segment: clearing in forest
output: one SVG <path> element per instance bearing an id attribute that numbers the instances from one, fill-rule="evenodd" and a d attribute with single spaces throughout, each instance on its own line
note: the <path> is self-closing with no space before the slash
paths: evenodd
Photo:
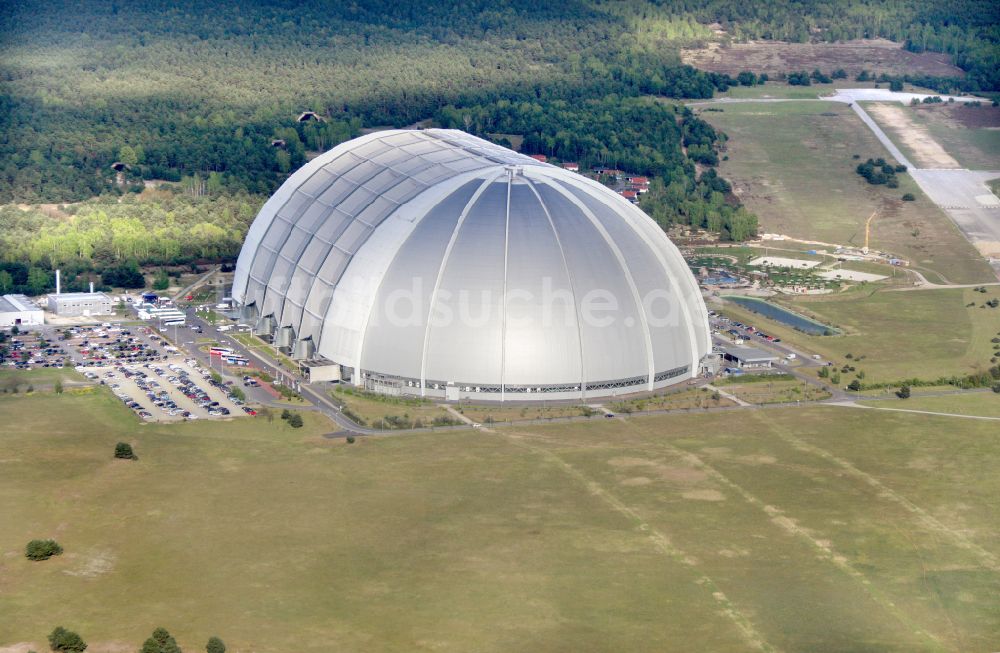
<path id="1" fill-rule="evenodd" d="M 773 41 L 756 41 L 745 43 L 734 43 L 725 47 L 718 43 L 711 43 L 703 48 L 682 50 L 683 62 L 700 69 L 734 75 L 742 71 L 768 74 L 773 77 L 781 73 L 805 70 L 810 72 L 817 68 L 827 74 L 839 68 L 844 69 L 852 78 L 863 70 L 879 75 L 923 74 L 952 77 L 964 77 L 964 72 L 951 64 L 948 55 L 940 53 L 914 53 L 903 49 L 901 44 L 883 39 L 855 40 L 837 43 L 792 43 Z"/>

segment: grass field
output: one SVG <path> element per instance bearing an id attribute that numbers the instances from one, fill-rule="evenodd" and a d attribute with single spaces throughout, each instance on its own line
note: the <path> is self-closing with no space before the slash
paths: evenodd
<path id="1" fill-rule="evenodd" d="M 730 406 L 735 406 L 736 402 L 721 396 L 717 396 L 706 388 L 690 388 L 690 389 L 656 395 L 625 400 L 610 403 L 606 406 L 616 413 L 627 413 L 647 411 L 672 410 L 683 410 Z"/>
<path id="2" fill-rule="evenodd" d="M 875 111 L 869 113 L 889 135 L 906 156 L 916 163 L 921 163 L 921 152 L 914 149 L 908 141 L 915 131 L 935 142 L 964 168 L 986 170 L 1000 170 L 1000 108 L 987 105 L 978 107 L 954 104 L 928 104 L 915 107 L 896 105 L 910 122 L 903 125 L 887 121 Z M 935 167 L 930 163 L 925 167 Z"/>
<path id="3" fill-rule="evenodd" d="M 845 104 L 822 102 L 787 102 L 767 104 L 752 103 L 725 105 L 722 112 L 701 111 L 701 116 L 728 134 L 727 159 L 721 163 L 721 173 L 732 182 L 741 200 L 759 216 L 762 232 L 784 234 L 799 239 L 846 245 L 864 246 L 864 223 L 875 210 L 879 212 L 872 224 L 871 247 L 906 258 L 916 267 L 927 270 L 931 280 L 941 280 L 935 272 L 954 283 L 971 283 L 994 279 L 990 268 L 949 219 L 919 189 L 908 175 L 900 175 L 899 189 L 870 185 L 855 172 L 858 160 L 887 155 L 881 144 Z M 903 193 L 914 193 L 917 201 L 901 202 Z"/>
<path id="4" fill-rule="evenodd" d="M 907 400 L 887 401 L 861 401 L 860 404 L 881 408 L 894 408 L 977 416 L 1000 418 L 1000 394 L 989 391 L 971 393 L 953 394 L 938 396 L 912 396 Z"/>
<path id="5" fill-rule="evenodd" d="M 0 398 L 0 579 L 0 643 L 43 650 L 45 635 L 60 624 L 82 633 L 93 653 L 135 650 L 156 625 L 167 627 L 185 650 L 199 650 L 209 635 L 220 635 L 233 651 L 748 651 L 991 651 L 1000 632 L 998 514 L 1000 447 L 993 423 L 834 407 L 710 413 L 503 429 L 493 434 L 468 430 L 344 442 L 320 437 L 330 426 L 307 413 L 305 427 L 295 431 L 279 420 L 242 420 L 239 428 L 216 422 L 142 426 L 109 394 Z M 27 540 L 54 536 L 66 553 L 47 562 L 31 563 L 21 554 Z M 110 453 L 119 439 L 133 443 L 138 462 L 114 461 Z"/>
<path id="6" fill-rule="evenodd" d="M 360 417 L 364 424 L 373 428 L 392 428 L 394 418 L 402 418 L 412 423 L 420 420 L 422 426 L 431 426 L 435 419 L 457 420 L 444 409 L 432 402 L 412 398 L 381 396 L 352 389 L 346 391 L 342 386 L 333 391 L 333 397 L 339 402 L 343 404 L 354 418 Z"/>
<path id="7" fill-rule="evenodd" d="M 16 385 L 19 391 L 23 391 L 30 385 L 40 389 L 51 389 L 56 381 L 60 381 L 65 385 L 85 382 L 84 378 L 72 368 L 54 368 L 50 367 L 27 370 L 0 369 L 0 391 L 10 392 Z"/>
<path id="8" fill-rule="evenodd" d="M 533 420 L 581 416 L 585 414 L 584 406 L 564 403 L 542 404 L 536 402 L 531 404 L 513 405 L 487 405 L 469 404 L 456 407 L 463 415 L 479 423 L 515 421 Z"/>
<path id="9" fill-rule="evenodd" d="M 715 386 L 722 388 L 730 394 L 747 403 L 758 404 L 780 403 L 802 401 L 814 401 L 828 398 L 830 394 L 822 389 L 804 382 L 794 377 L 782 375 L 783 376 L 744 376 L 730 377 L 713 382 Z"/>
<path id="10" fill-rule="evenodd" d="M 810 336 L 728 303 L 722 305 L 723 312 L 737 319 L 759 326 L 810 353 L 816 353 L 840 365 L 848 363 L 865 372 L 867 381 L 893 381 L 917 377 L 932 380 L 942 376 L 967 374 L 990 365 L 989 360 L 995 354 L 991 341 L 1000 331 L 1000 309 L 979 308 L 987 299 L 1000 297 L 1000 289 L 989 286 L 986 295 L 967 289 L 947 289 L 900 291 L 877 291 L 860 289 L 841 295 L 784 297 L 776 299 L 788 307 L 842 330 L 842 335 Z M 843 375 L 843 385 L 847 384 L 854 375 Z"/>

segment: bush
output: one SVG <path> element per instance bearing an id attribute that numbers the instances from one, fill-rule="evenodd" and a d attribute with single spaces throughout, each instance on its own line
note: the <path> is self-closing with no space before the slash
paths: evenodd
<path id="1" fill-rule="evenodd" d="M 32 540 L 26 546 L 25 556 L 31 560 L 38 561 L 45 560 L 55 555 L 59 555 L 63 553 L 63 548 L 54 540 L 49 539 L 47 540 Z"/>
<path id="2" fill-rule="evenodd" d="M 853 379 L 846 389 L 856 392 L 861 390 L 862 388 L 860 381 L 857 379 Z"/>
<path id="3" fill-rule="evenodd" d="M 209 638 L 206 647 L 206 653 L 225 653 L 226 649 L 224 642 L 219 638 L 215 636 Z"/>
<path id="4" fill-rule="evenodd" d="M 300 414 L 296 413 L 290 416 L 287 421 L 289 425 L 293 428 L 301 428 L 303 425 L 303 420 Z"/>
<path id="5" fill-rule="evenodd" d="M 114 456 L 117 459 L 138 460 L 130 444 L 122 442 L 118 442 L 115 447 Z"/>
<path id="6" fill-rule="evenodd" d="M 283 409 L 280 415 L 281 419 L 286 420 L 287 420 L 291 417 L 292 413 L 287 409 Z"/>
<path id="7" fill-rule="evenodd" d="M 908 399 L 911 394 L 910 387 L 907 385 L 902 385 L 896 393 L 897 397 L 901 399 Z"/>
<path id="8" fill-rule="evenodd" d="M 141 649 L 140 653 L 181 653 L 181 650 L 176 641 L 165 628 L 160 627 L 153 631 L 152 636 L 145 641 Z"/>
<path id="9" fill-rule="evenodd" d="M 82 653 L 88 646 L 80 636 L 76 633 L 59 626 L 54 629 L 48 637 L 49 643 L 52 651 L 72 653 Z"/>
<path id="10" fill-rule="evenodd" d="M 992 386 L 992 390 L 995 394 L 996 393 L 1000 394 L 1000 383 L 997 383 Z"/>
<path id="11" fill-rule="evenodd" d="M 349 434 L 346 438 L 346 442 L 349 444 L 353 444 L 356 440 L 355 436 Z"/>
<path id="12" fill-rule="evenodd" d="M 914 194 L 910 193 L 906 193 L 902 196 L 901 200 L 910 202 L 915 201 L 916 198 L 915 198 Z"/>

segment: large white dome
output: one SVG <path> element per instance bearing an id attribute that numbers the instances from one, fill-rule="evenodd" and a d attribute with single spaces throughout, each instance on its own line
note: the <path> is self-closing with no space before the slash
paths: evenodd
<path id="1" fill-rule="evenodd" d="M 594 397 L 659 388 L 697 375 L 701 359 L 711 348 L 706 310 L 694 278 L 674 245 L 648 216 L 611 190 L 580 175 L 548 165 L 456 130 L 375 132 L 340 145 L 303 166 L 266 203 L 251 226 L 237 264 L 232 296 L 284 345 L 329 359 L 351 370 L 354 384 L 429 396 L 516 400 Z"/>

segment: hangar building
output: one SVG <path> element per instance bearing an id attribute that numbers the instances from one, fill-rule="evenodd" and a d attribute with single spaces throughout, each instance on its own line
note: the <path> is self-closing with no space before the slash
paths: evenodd
<path id="1" fill-rule="evenodd" d="M 7 328 L 17 325 L 44 325 L 44 315 L 41 308 L 24 295 L 18 294 L 10 294 L 0 297 L 0 328 Z"/>
<path id="2" fill-rule="evenodd" d="M 232 294 L 246 320 L 254 320 L 255 332 L 299 359 L 325 360 L 339 364 L 344 379 L 375 391 L 449 399 L 528 400 L 587 398 L 651 390 L 694 377 L 711 347 L 707 313 L 694 278 L 680 254 L 655 222 L 625 199 L 598 183 L 456 130 L 378 131 L 339 145 L 297 170 L 264 205 L 250 228 L 237 264 Z"/>

